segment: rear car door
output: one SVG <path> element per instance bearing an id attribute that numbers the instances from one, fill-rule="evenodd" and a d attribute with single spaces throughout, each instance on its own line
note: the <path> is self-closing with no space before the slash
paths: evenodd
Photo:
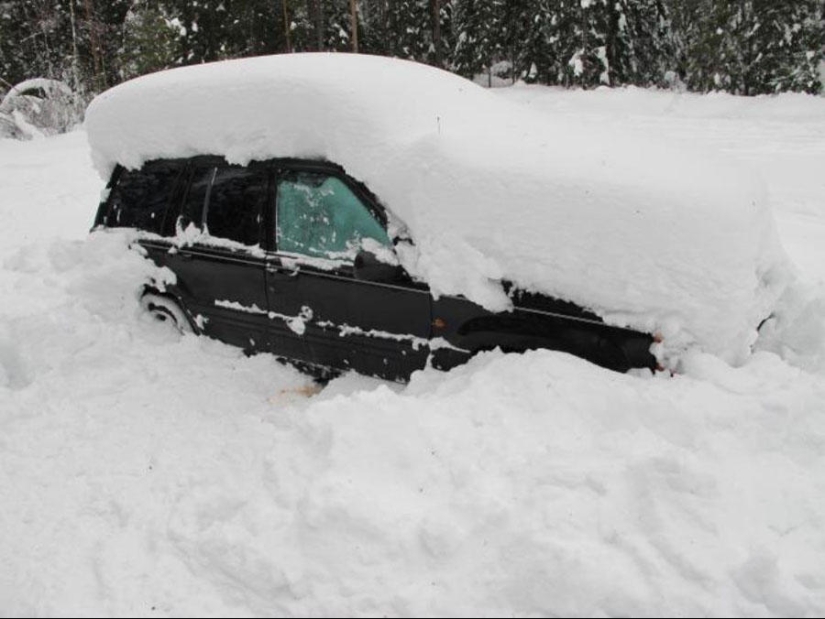
<path id="1" fill-rule="evenodd" d="M 262 248 L 262 223 L 270 198 L 270 171 L 266 165 L 232 166 L 219 161 L 199 160 L 190 165 L 185 191 L 175 223 L 175 245 L 169 250 L 166 263 L 176 275 L 175 292 L 205 334 L 252 351 L 267 350 L 269 346 L 266 290 L 264 274 L 266 254 Z"/>
<path id="2" fill-rule="evenodd" d="M 367 194 L 338 170 L 298 164 L 280 168 L 275 177 L 275 213 L 272 240 L 275 251 L 270 254 L 266 269 L 266 286 L 272 319 L 270 328 L 275 349 L 286 356 L 337 369 L 352 369 L 362 373 L 393 380 L 408 378 L 411 372 L 424 366 L 429 352 L 430 322 L 430 297 L 427 288 L 410 283 L 382 283 L 355 279 L 354 258 L 364 246 L 391 256 L 393 251 L 383 213 Z"/>

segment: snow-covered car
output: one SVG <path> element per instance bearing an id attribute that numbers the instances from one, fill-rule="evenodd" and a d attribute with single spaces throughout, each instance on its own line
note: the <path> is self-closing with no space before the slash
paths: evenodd
<path id="1" fill-rule="evenodd" d="M 479 351 L 500 347 L 508 352 L 548 347 L 576 354 L 608 368 L 624 371 L 632 367 L 655 367 L 650 335 L 605 324 L 599 317 L 571 303 L 520 291 L 507 284 L 514 307 L 508 312 L 493 312 L 461 296 L 443 295 L 435 299 L 427 285 L 410 277 L 396 259 L 395 247 L 410 240 L 391 236 L 386 226 L 391 216 L 370 191 L 337 165 L 317 160 L 279 159 L 232 166 L 221 157 L 201 156 L 185 159 L 153 160 L 134 171 L 116 167 L 107 198 L 99 207 L 95 226 L 134 228 L 144 233 L 138 241 L 153 261 L 175 273 L 175 284 L 145 290 L 144 304 L 158 319 L 174 321 L 179 328 L 200 332 L 251 351 L 273 353 L 324 374 L 348 369 L 397 381 L 424 367 L 431 354 L 435 367 L 450 368 Z"/>
<path id="2" fill-rule="evenodd" d="M 97 213 L 96 227 L 134 227 L 151 260 L 175 273 L 174 284 L 146 291 L 145 306 L 162 318 L 250 350 L 265 351 L 322 369 L 355 371 L 400 380 L 428 362 L 445 369 L 496 346 L 511 352 L 543 347 L 569 352 L 611 369 L 652 368 L 694 345 L 734 361 L 746 353 L 784 284 L 784 259 L 769 211 L 749 178 L 720 164 L 625 135 L 615 128 L 579 126 L 565 118 L 553 123 L 449 73 L 404 61 L 348 55 L 309 54 L 247 59 L 167 71 L 130 81 L 100 95 L 88 108 L 86 124 L 95 162 L 110 188 Z"/>

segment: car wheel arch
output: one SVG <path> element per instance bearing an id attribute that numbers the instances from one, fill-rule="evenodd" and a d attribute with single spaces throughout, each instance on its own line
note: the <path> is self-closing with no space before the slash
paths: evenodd
<path id="1" fill-rule="evenodd" d="M 171 320 L 181 333 L 188 333 L 200 334 L 202 330 L 184 304 L 179 298 L 168 292 L 159 290 L 150 286 L 146 286 L 141 294 L 140 301 L 142 308 L 160 320 Z"/>

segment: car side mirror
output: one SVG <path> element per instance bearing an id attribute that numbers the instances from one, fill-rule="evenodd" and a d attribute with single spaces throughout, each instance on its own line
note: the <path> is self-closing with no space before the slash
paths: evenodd
<path id="1" fill-rule="evenodd" d="M 404 272 L 401 266 L 397 264 L 392 264 L 382 261 L 373 253 L 367 250 L 362 249 L 356 256 L 354 262 L 354 276 L 356 280 L 368 281 L 382 283 L 389 283 L 396 282 L 403 278 Z"/>

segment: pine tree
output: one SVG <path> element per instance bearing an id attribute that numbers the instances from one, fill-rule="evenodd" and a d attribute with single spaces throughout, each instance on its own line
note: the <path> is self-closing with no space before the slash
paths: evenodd
<path id="1" fill-rule="evenodd" d="M 0 2 L 0 81 L 0 92 L 7 90 L 27 77 L 31 77 L 28 70 L 33 54 L 27 51 L 26 47 L 32 44 L 34 38 L 27 20 L 22 9 L 22 3 L 18 1 L 5 0 Z"/>
<path id="2" fill-rule="evenodd" d="M 632 84 L 641 86 L 662 83 L 669 64 L 668 59 L 672 53 L 668 40 L 669 24 L 667 10 L 662 0 L 616 0 L 611 4 L 606 5 L 607 17 L 606 43 L 608 67 L 608 81 L 610 85 Z"/>
<path id="3" fill-rule="evenodd" d="M 526 81 L 547 84 L 564 83 L 567 66 L 567 61 L 573 54 L 576 48 L 572 35 L 573 4 L 578 4 L 579 0 L 531 0 L 516 18 L 521 25 L 521 43 L 517 45 L 516 60 L 517 74 Z"/>
<path id="4" fill-rule="evenodd" d="M 754 3 L 757 23 L 753 37 L 757 55 L 753 58 L 749 67 L 748 80 L 742 87 L 753 94 L 787 91 L 820 92 L 822 86 L 818 69 L 825 40 L 823 36 L 823 5 L 817 0 L 797 0 L 791 3 L 773 3 L 762 1 Z"/>
<path id="5" fill-rule="evenodd" d="M 330 51 L 350 51 L 352 38 L 349 0 L 324 0 L 324 7 L 325 26 L 324 45 L 324 49 Z"/>
<path id="6" fill-rule="evenodd" d="M 499 59 L 497 75 L 501 77 L 508 77 L 514 81 L 530 67 L 523 67 L 521 50 L 525 43 L 530 29 L 531 17 L 537 4 L 536 0 L 511 0 L 498 4 L 498 10 L 502 12 L 500 20 L 499 32 L 496 34 Z"/>
<path id="7" fill-rule="evenodd" d="M 303 52 L 317 49 L 317 38 L 315 34 L 315 28 L 316 22 L 312 11 L 313 3 L 305 0 L 281 0 L 281 20 L 278 29 L 284 33 L 281 46 L 278 51 L 286 51 Z M 289 39 L 287 43 L 287 30 L 289 34 Z"/>
<path id="8" fill-rule="evenodd" d="M 5 82 L 13 84 L 31 77 L 46 77 L 70 82 L 72 68 L 70 19 L 67 8 L 63 3 L 46 0 L 8 0 L 0 4 L 0 60 L 2 64 L 0 76 Z"/>
<path id="9" fill-rule="evenodd" d="M 822 56 L 823 28 L 822 0 L 795 0 L 791 2 L 776 2 L 772 0 L 738 0 L 727 2 L 716 0 L 695 0 L 681 7 L 677 1 L 671 5 L 678 48 L 678 67 L 680 75 L 690 89 L 700 91 L 723 90 L 746 95 L 770 93 L 785 90 L 796 90 L 815 93 L 822 90 L 817 66 Z"/>
<path id="10" fill-rule="evenodd" d="M 359 33 L 359 40 L 360 52 L 379 55 L 389 55 L 388 0 L 360 0 L 359 5 L 359 14 L 361 31 Z"/>
<path id="11" fill-rule="evenodd" d="M 576 42 L 574 50 L 567 63 L 565 83 L 589 87 L 610 83 L 610 69 L 607 51 L 607 28 L 610 12 L 606 0 L 580 0 L 576 11 L 575 2 L 573 8 L 576 13 L 571 21 L 572 29 L 572 40 Z"/>
<path id="12" fill-rule="evenodd" d="M 429 0 L 395 0 L 388 5 L 389 54 L 393 56 L 423 62 L 427 62 L 430 56 L 432 45 L 430 26 Z"/>
<path id="13" fill-rule="evenodd" d="M 823 58 L 824 0 L 357 0 L 358 45 L 363 52 L 395 56 L 445 66 L 469 77 L 485 72 L 542 83 L 584 86 L 635 84 L 644 86 L 679 81 L 692 91 L 726 90 L 744 95 L 787 91 L 821 92 L 819 65 Z M 0 75 L 5 87 L 33 76 L 61 79 L 78 91 L 95 92 L 133 76 L 169 66 L 279 52 L 318 50 L 350 51 L 353 45 L 352 0 L 0 0 Z"/>
<path id="14" fill-rule="evenodd" d="M 477 74 L 490 69 L 494 63 L 504 57 L 502 33 L 503 19 L 502 1 L 498 0 L 459 0 L 453 4 L 453 24 L 456 42 L 453 54 L 453 71 L 470 78 Z"/>
<path id="15" fill-rule="evenodd" d="M 430 14 L 430 26 L 432 33 L 432 43 L 430 53 L 430 63 L 440 67 L 448 67 L 452 65 L 453 40 L 452 35 L 452 20 L 453 2 L 449 0 L 430 0 L 431 9 Z"/>
<path id="16" fill-rule="evenodd" d="M 123 46 L 119 58 L 119 77 L 123 80 L 171 67 L 175 64 L 178 32 L 172 24 L 163 7 L 158 3 L 144 2 L 135 2 L 128 12 L 123 25 Z"/>

